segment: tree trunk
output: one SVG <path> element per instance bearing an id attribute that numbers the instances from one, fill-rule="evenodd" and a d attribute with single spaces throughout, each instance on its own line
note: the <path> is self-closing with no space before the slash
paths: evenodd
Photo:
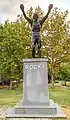
<path id="1" fill-rule="evenodd" d="M 51 73 L 52 73 L 51 78 L 51 84 L 53 88 L 54 86 L 54 68 L 53 64 L 53 60 L 52 58 L 52 62 Z"/>
<path id="2" fill-rule="evenodd" d="M 0 76 L 0 83 L 1 81 L 1 74 Z"/>
<path id="3" fill-rule="evenodd" d="M 67 85 L 66 80 L 65 79 L 64 84 L 66 87 Z"/>
<path id="4" fill-rule="evenodd" d="M 4 85 L 4 78 L 1 78 L 2 84 L 3 87 Z"/>
<path id="5" fill-rule="evenodd" d="M 2 86 L 4 86 L 4 81 L 2 81 Z"/>
<path id="6" fill-rule="evenodd" d="M 52 72 L 51 81 L 52 87 L 54 87 L 54 77 Z"/>
<path id="7" fill-rule="evenodd" d="M 12 79 L 10 79 L 10 86 L 9 87 L 11 91 L 13 87 L 12 84 Z"/>
<path id="8" fill-rule="evenodd" d="M 16 87 L 19 87 L 19 80 L 17 79 L 16 83 Z"/>

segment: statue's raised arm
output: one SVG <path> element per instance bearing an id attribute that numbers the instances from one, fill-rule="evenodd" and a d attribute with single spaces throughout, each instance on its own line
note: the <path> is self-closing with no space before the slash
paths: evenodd
<path id="1" fill-rule="evenodd" d="M 33 15 L 33 19 L 30 19 L 30 18 L 26 16 L 24 9 L 24 5 L 22 3 L 20 6 L 21 11 L 22 11 L 25 18 L 31 25 L 32 31 L 32 41 L 31 39 L 32 43 L 32 57 L 35 58 L 35 52 L 36 54 L 35 49 L 36 43 L 38 45 L 38 49 L 37 54 L 40 59 L 41 57 L 41 42 L 40 31 L 42 27 L 43 22 L 44 23 L 48 16 L 50 12 L 53 7 L 53 4 L 51 4 L 49 5 L 47 14 L 43 17 L 43 19 L 39 21 L 39 19 L 37 18 L 39 18 L 37 13 L 36 11 Z"/>
<path id="2" fill-rule="evenodd" d="M 30 18 L 26 16 L 24 9 L 24 5 L 22 4 L 20 4 L 20 8 L 23 13 L 24 16 L 27 21 L 31 24 L 32 24 L 32 19 L 30 19 Z"/>
<path id="3" fill-rule="evenodd" d="M 42 25 L 48 17 L 49 13 L 50 13 L 52 8 L 53 8 L 53 4 L 50 4 L 48 8 L 48 12 L 47 13 L 43 18 L 44 19 L 40 20 L 40 24 Z"/>

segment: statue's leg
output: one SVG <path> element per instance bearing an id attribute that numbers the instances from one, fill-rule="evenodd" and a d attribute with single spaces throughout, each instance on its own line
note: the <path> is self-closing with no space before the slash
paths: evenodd
<path id="1" fill-rule="evenodd" d="M 33 42 L 32 47 L 32 57 L 35 58 L 35 46 Z"/>
<path id="2" fill-rule="evenodd" d="M 35 58 L 35 44 L 36 44 L 34 36 L 32 36 L 32 58 Z"/>
<path id="3" fill-rule="evenodd" d="M 39 36 L 38 43 L 38 55 L 40 59 L 41 57 L 41 38 Z"/>

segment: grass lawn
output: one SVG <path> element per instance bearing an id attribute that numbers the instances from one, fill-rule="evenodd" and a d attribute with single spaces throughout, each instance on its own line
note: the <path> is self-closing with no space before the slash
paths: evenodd
<path id="1" fill-rule="evenodd" d="M 54 100 L 54 102 L 58 103 L 59 105 L 64 106 L 70 107 L 70 89 L 59 87 L 53 87 L 55 88 L 50 88 L 49 90 L 50 98 Z"/>
<path id="2" fill-rule="evenodd" d="M 11 107 L 15 105 L 15 104 L 19 102 L 19 101 L 22 97 L 22 93 L 23 89 L 22 91 L 22 85 L 20 85 L 19 88 L 17 88 L 14 90 L 0 89 L 0 107 L 5 106 L 3 105 L 7 106 L 11 106 Z M 59 104 L 59 105 L 66 106 L 70 107 L 70 90 L 65 88 L 57 87 L 53 87 L 55 88 L 51 88 L 49 89 L 50 99 L 53 99 L 55 102 Z"/>
<path id="3" fill-rule="evenodd" d="M 22 96 L 22 86 L 20 84 L 19 88 L 16 88 L 15 90 L 1 89 L 0 90 L 0 107 L 5 106 L 9 106 L 13 107 L 16 103 L 18 103 Z"/>

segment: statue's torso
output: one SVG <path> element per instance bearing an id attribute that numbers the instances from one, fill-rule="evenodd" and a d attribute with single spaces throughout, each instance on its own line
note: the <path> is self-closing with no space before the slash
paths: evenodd
<path id="1" fill-rule="evenodd" d="M 32 32 L 40 32 L 41 26 L 39 21 L 33 21 L 32 24 Z"/>

